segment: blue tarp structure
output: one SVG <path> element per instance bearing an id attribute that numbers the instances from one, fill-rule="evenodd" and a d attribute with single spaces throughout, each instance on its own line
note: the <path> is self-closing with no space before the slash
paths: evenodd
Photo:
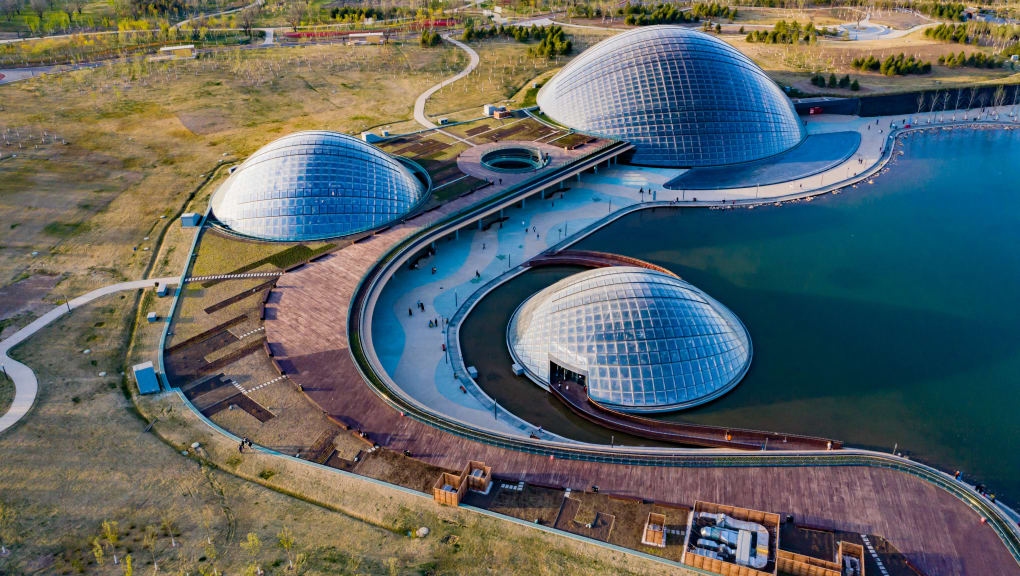
<path id="1" fill-rule="evenodd" d="M 160 386 L 152 361 L 143 363 L 133 366 L 133 372 L 138 388 L 140 394 L 149 394 L 159 392 Z"/>

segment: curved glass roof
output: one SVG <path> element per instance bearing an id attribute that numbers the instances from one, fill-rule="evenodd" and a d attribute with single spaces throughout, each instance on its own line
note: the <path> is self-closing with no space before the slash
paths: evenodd
<path id="1" fill-rule="evenodd" d="M 683 409 L 709 401 L 732 389 L 742 378 L 750 365 L 752 350 L 749 334 L 738 318 L 724 306 L 684 280 L 662 272 L 638 267 L 625 266 L 594 269 L 572 275 L 531 296 L 516 310 L 508 328 L 507 341 L 512 356 L 536 382 L 546 387 L 549 383 L 550 362 L 586 376 L 589 398 L 613 408 L 633 412 L 651 412 Z"/>
<path id="2" fill-rule="evenodd" d="M 287 135 L 261 148 L 244 162 L 219 188 L 212 199 L 212 212 L 222 225 L 239 234 L 265 239 L 299 241 L 342 236 L 379 227 L 406 214 L 426 197 L 427 191 L 418 179 L 399 161 L 379 149 L 352 136 L 330 131 L 306 131 Z"/>
<path id="3" fill-rule="evenodd" d="M 558 122 L 578 130 L 635 144 L 634 164 L 673 167 L 692 167 L 738 163 L 772 156 L 799 144 L 805 133 L 791 101 L 759 67 L 733 47 L 711 35 L 678 26 L 661 25 L 630 30 L 600 42 L 574 59 L 540 90 L 537 100 L 543 112 Z"/>

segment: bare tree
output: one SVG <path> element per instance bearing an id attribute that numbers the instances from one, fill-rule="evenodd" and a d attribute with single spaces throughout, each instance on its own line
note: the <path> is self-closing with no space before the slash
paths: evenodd
<path id="1" fill-rule="evenodd" d="M 156 547 L 158 539 L 158 528 L 154 525 L 146 525 L 143 540 L 143 545 L 149 552 L 153 561 L 154 574 L 159 572 L 157 557 Z"/>
<path id="2" fill-rule="evenodd" d="M 239 24 L 246 36 L 250 38 L 252 37 L 252 30 L 255 20 L 255 8 L 249 7 L 241 11 L 239 19 Z"/>
<path id="3" fill-rule="evenodd" d="M 287 20 L 295 32 L 300 25 L 306 11 L 304 6 L 302 6 L 300 2 L 292 2 L 288 8 Z"/>
<path id="4" fill-rule="evenodd" d="M 30 7 L 32 11 L 36 12 L 40 21 L 42 21 L 46 10 L 49 8 L 49 0 L 30 0 Z"/>
<path id="5" fill-rule="evenodd" d="M 13 17 L 21 11 L 20 0 L 0 0 L 0 8 L 6 16 L 8 21 L 12 21 Z"/>
<path id="6" fill-rule="evenodd" d="M 1003 85 L 999 85 L 995 91 L 993 97 L 993 106 L 998 107 L 1003 105 L 1006 96 L 1005 89 Z"/>

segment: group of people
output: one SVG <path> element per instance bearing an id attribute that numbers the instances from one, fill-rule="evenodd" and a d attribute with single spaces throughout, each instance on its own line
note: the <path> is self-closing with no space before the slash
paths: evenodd
<path id="1" fill-rule="evenodd" d="M 251 440 L 247 437 L 244 437 L 239 444 L 239 453 L 244 453 L 245 447 L 252 448 L 253 444 Z"/>

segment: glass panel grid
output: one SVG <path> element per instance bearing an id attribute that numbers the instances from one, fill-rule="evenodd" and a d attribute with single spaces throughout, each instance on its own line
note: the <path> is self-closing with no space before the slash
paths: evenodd
<path id="1" fill-rule="evenodd" d="M 224 226 L 240 234 L 272 240 L 303 240 L 342 236 L 379 227 L 407 213 L 425 197 L 426 189 L 405 166 L 382 151 L 349 135 L 326 131 L 305 131 L 285 136 L 263 147 L 245 161 L 217 191 L 212 200 L 213 213 Z"/>
<path id="2" fill-rule="evenodd" d="M 513 316 L 508 331 L 508 343 L 517 360 L 548 385 L 550 360 L 586 373 L 589 397 L 597 401 L 638 410 L 682 404 L 696 404 L 700 399 L 728 389 L 742 377 L 750 360 L 751 348 L 748 331 L 729 310 L 687 282 L 665 273 L 637 267 L 612 267 L 588 271 L 568 277 L 530 297 Z"/>
<path id="3" fill-rule="evenodd" d="M 691 167 L 738 163 L 769 157 L 798 145 L 805 133 L 792 104 L 779 87 L 751 60 L 721 40 L 704 33 L 676 26 L 649 26 L 619 34 L 597 44 L 572 61 L 539 91 L 538 102 L 544 112 L 557 121 L 578 130 L 635 143 L 634 164 L 674 167 Z"/>

